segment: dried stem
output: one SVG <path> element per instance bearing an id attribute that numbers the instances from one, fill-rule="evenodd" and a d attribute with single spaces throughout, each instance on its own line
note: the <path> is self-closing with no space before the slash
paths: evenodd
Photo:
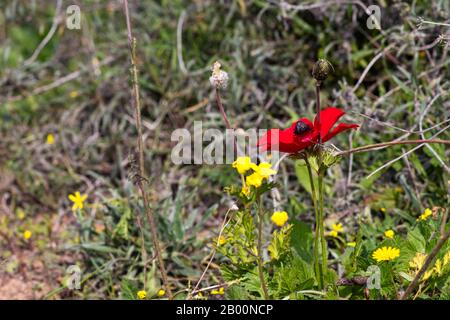
<path id="1" fill-rule="evenodd" d="M 128 7 L 128 1 L 124 0 L 124 8 L 127 27 L 130 52 L 131 70 L 132 74 L 133 94 L 134 99 L 133 103 L 135 112 L 135 119 L 137 131 L 137 140 L 139 175 L 137 180 L 137 184 L 142 196 L 146 215 L 150 227 L 155 253 L 159 266 L 163 283 L 169 299 L 173 299 L 173 295 L 169 285 L 167 274 L 162 256 L 157 230 L 155 218 L 149 204 L 149 199 L 144 187 L 145 176 L 144 157 L 142 132 L 141 111 L 138 78 L 138 73 L 136 65 L 136 40 L 132 37 L 131 26 Z"/>
<path id="2" fill-rule="evenodd" d="M 227 129 L 232 129 L 232 128 L 229 121 L 227 116 L 224 110 L 222 102 L 220 96 L 219 88 L 216 88 L 216 100 L 219 110 L 226 125 Z"/>
<path id="3" fill-rule="evenodd" d="M 218 106 L 220 112 L 227 128 L 227 129 L 231 130 L 234 128 L 232 128 L 225 111 L 222 103 L 220 95 L 220 91 L 218 87 L 217 86 L 215 90 L 216 96 L 216 102 Z M 233 136 L 233 142 L 234 154 L 235 152 L 236 156 L 239 156 L 238 151 L 237 145 L 236 138 L 237 137 Z"/>
<path id="4" fill-rule="evenodd" d="M 450 140 L 431 139 L 428 139 L 424 140 L 413 140 L 395 141 L 373 144 L 355 148 L 352 149 L 339 152 L 336 153 L 336 156 L 341 156 L 348 155 L 353 153 L 357 153 L 371 150 L 396 145 L 420 144 L 432 143 L 441 144 L 445 144 L 450 145 Z"/>
<path id="5" fill-rule="evenodd" d="M 426 259 L 422 267 L 416 275 L 413 280 L 409 285 L 400 300 L 404 300 L 408 298 L 408 297 L 412 292 L 434 259 L 442 247 L 449 238 L 450 236 L 450 228 L 445 235 L 443 235 L 431 252 Z"/>

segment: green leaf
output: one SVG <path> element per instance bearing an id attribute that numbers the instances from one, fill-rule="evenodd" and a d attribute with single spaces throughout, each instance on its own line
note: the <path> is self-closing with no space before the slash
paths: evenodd
<path id="1" fill-rule="evenodd" d="M 121 283 L 121 296 L 123 299 L 130 300 L 135 300 L 137 299 L 136 295 L 139 290 L 137 288 L 131 281 L 127 279 L 123 279 Z"/>
<path id="2" fill-rule="evenodd" d="M 307 262 L 312 262 L 313 235 L 310 226 L 300 221 L 295 221 L 292 223 L 293 227 L 291 234 L 291 245 L 302 259 Z"/>
<path id="3" fill-rule="evenodd" d="M 310 180 L 308 172 L 308 169 L 304 161 L 305 160 L 297 160 L 295 163 L 295 171 L 299 182 L 304 189 L 310 194 L 312 194 L 312 192 Z M 313 181 L 314 185 L 318 187 L 318 179 L 317 175 L 315 175 L 313 170 L 312 169 Z"/>
<path id="4" fill-rule="evenodd" d="M 407 238 L 408 243 L 417 251 L 415 252 L 420 252 L 425 253 L 426 244 L 426 240 L 425 239 L 420 232 L 419 228 L 415 228 L 408 233 Z"/>

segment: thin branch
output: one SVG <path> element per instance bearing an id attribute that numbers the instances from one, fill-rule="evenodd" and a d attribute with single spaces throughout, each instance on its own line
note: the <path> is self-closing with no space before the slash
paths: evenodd
<path id="1" fill-rule="evenodd" d="M 389 161 L 380 167 L 367 176 L 367 178 L 369 178 L 378 172 L 392 164 L 399 160 L 418 149 L 424 146 L 425 144 L 426 143 L 422 143 L 408 151 L 404 153 L 398 157 L 394 159 Z M 435 138 L 443 132 L 445 132 L 450 126 L 447 126 L 439 131 L 430 138 L 430 139 L 434 139 Z M 405 141 L 403 140 L 396 140 L 399 141 Z"/>
<path id="2" fill-rule="evenodd" d="M 419 130 L 423 131 L 423 120 L 426 114 L 430 108 L 434 103 L 440 96 L 442 94 L 438 93 L 439 94 L 435 95 L 427 105 L 424 110 L 421 114 L 419 120 Z M 431 146 L 427 144 L 426 146 L 434 156 L 441 164 L 450 175 L 450 169 L 441 158 L 437 153 Z M 421 133 L 420 135 L 422 139 L 426 139 L 424 133 L 422 132 Z"/>
<path id="3" fill-rule="evenodd" d="M 431 139 L 428 139 L 424 140 L 413 140 L 395 141 L 373 144 L 347 150 L 339 152 L 336 153 L 336 156 L 342 156 L 371 150 L 376 149 L 382 148 L 395 145 L 421 144 L 422 145 L 429 143 L 443 144 L 450 145 L 450 140 Z"/>
<path id="4" fill-rule="evenodd" d="M 128 6 L 128 1 L 124 0 L 124 9 L 125 13 L 130 51 L 131 68 L 133 87 L 133 95 L 134 99 L 133 103 L 135 111 L 135 117 L 137 132 L 137 148 L 139 160 L 138 159 L 139 173 L 140 177 L 136 181 L 142 195 L 146 216 L 150 227 L 153 245 L 158 262 L 163 283 L 169 299 L 173 300 L 173 295 L 168 282 L 167 274 L 162 256 L 157 230 L 155 218 L 153 212 L 150 207 L 148 196 L 145 190 L 143 182 L 146 181 L 145 174 L 144 160 L 143 141 L 142 134 L 141 111 L 140 98 L 138 80 L 138 74 L 136 64 L 136 39 L 132 37 L 131 25 L 130 20 Z"/>

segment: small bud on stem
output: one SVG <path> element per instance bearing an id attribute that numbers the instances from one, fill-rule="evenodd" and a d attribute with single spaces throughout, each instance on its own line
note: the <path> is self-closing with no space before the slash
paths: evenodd
<path id="1" fill-rule="evenodd" d="M 317 82 L 320 83 L 325 80 L 326 80 L 330 72 L 334 70 L 333 67 L 329 61 L 324 59 L 319 59 L 315 64 L 312 71 L 312 75 Z"/>

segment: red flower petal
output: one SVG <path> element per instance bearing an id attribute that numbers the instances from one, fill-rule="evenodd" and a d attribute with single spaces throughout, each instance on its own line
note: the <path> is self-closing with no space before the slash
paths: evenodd
<path id="1" fill-rule="evenodd" d="M 329 140 L 339 133 L 345 131 L 349 129 L 355 129 L 359 127 L 360 126 L 356 124 L 352 124 L 340 123 L 330 132 L 325 136 L 323 137 L 322 141 L 325 142 Z"/>
<path id="2" fill-rule="evenodd" d="M 314 120 L 314 128 L 319 131 L 320 129 L 320 136 L 323 138 L 329 133 L 331 129 L 339 119 L 341 117 L 344 115 L 344 111 L 340 109 L 332 107 L 330 107 L 325 109 L 320 112 L 320 121 L 321 123 L 319 125 L 317 114 Z"/>
<path id="3" fill-rule="evenodd" d="M 269 150 L 277 150 L 281 152 L 292 153 L 296 153 L 308 147 L 316 142 L 318 133 L 312 129 L 312 123 L 307 119 L 305 118 L 300 120 L 302 121 L 311 127 L 312 130 L 300 136 L 294 134 L 295 127 L 298 121 L 293 122 L 293 124 L 288 128 L 284 130 L 276 129 L 270 129 L 258 142 L 257 146 L 260 147 L 262 152 Z"/>

